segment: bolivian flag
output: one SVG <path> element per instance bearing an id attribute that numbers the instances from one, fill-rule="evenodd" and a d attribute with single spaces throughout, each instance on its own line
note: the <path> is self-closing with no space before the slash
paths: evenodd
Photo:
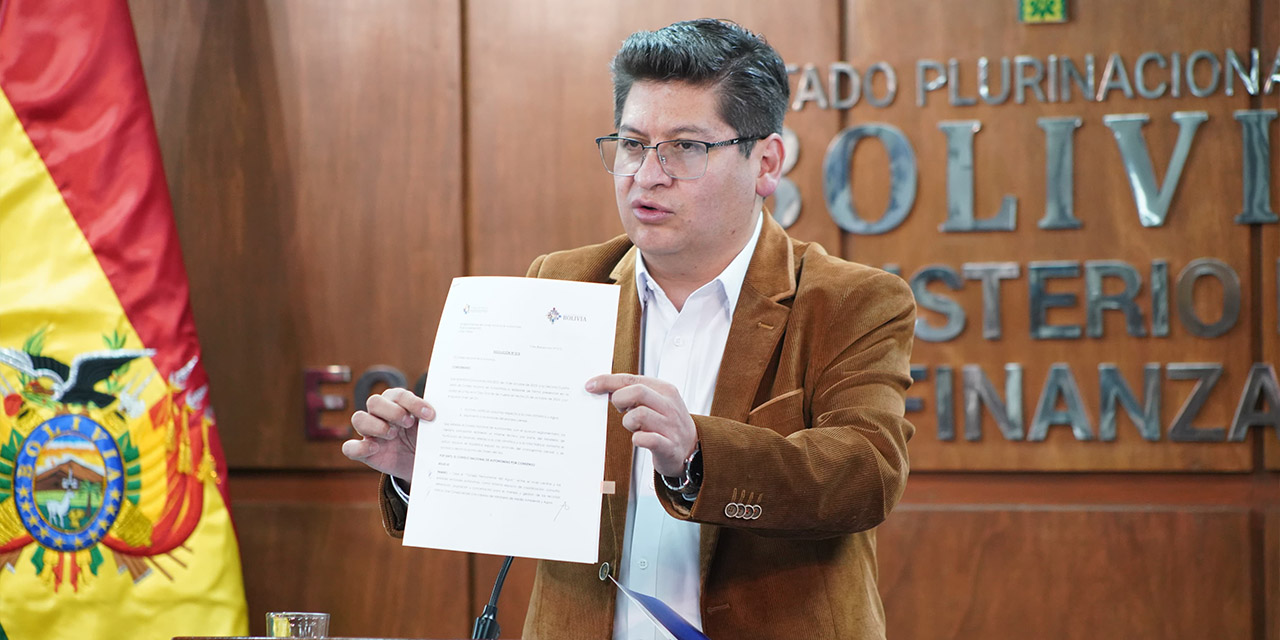
<path id="1" fill-rule="evenodd" d="M 231 635 L 247 633 L 247 616 L 237 546 L 227 506 L 226 472 L 188 300 L 188 287 L 133 30 L 125 0 L 0 0 L 0 636 L 16 640 L 119 638 L 165 639 L 180 635 Z"/>

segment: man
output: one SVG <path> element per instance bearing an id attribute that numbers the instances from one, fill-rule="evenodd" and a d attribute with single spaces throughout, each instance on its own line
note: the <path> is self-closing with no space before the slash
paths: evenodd
<path id="1" fill-rule="evenodd" d="M 528 276 L 616 283 L 622 286 L 614 365 L 618 373 L 583 381 L 590 392 L 610 394 L 605 480 L 615 480 L 619 492 L 604 497 L 599 564 L 539 563 L 524 632 L 525 638 L 656 638 L 654 626 L 605 580 L 610 574 L 636 591 L 661 598 L 713 638 L 882 638 L 885 619 L 876 586 L 874 530 L 901 497 L 907 474 L 906 443 L 914 429 L 903 417 L 915 309 L 909 289 L 896 276 L 828 256 L 820 246 L 792 240 L 762 209 L 780 179 L 784 153 L 780 135 L 789 95 L 785 67 L 775 51 L 759 37 L 734 24 L 702 19 L 630 36 L 613 61 L 616 134 L 597 139 L 606 168 L 613 176 L 624 235 L 605 243 L 539 257 Z M 384 516 L 393 535 L 403 530 L 404 500 L 396 495 L 411 476 L 417 419 L 434 420 L 431 405 L 404 389 L 392 389 L 372 398 L 351 420 L 361 439 L 345 442 L 344 453 L 400 480 L 383 483 Z"/>

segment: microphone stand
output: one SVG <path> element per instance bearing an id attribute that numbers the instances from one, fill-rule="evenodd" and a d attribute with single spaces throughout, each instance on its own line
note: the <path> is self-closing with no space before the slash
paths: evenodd
<path id="1" fill-rule="evenodd" d="M 497 640 L 500 635 L 500 627 L 496 619 L 497 611 L 497 603 L 504 580 L 513 561 L 513 557 L 509 556 L 505 559 L 496 579 L 488 604 L 484 606 L 481 615 L 476 618 L 470 640 Z"/>
<path id="2" fill-rule="evenodd" d="M 476 618 L 470 640 L 497 640 L 500 635 L 500 627 L 496 619 L 497 611 L 497 603 L 503 583 L 513 560 L 512 556 L 507 556 L 497 576 L 488 604 L 483 607 L 481 615 Z M 640 335 L 640 351 L 638 357 L 638 373 L 644 376 L 645 346 L 645 341 L 647 325 L 647 315 L 648 291 L 641 302 Z"/>

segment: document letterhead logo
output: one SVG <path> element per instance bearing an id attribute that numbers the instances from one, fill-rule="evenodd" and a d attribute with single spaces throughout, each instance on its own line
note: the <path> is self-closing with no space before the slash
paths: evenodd
<path id="1" fill-rule="evenodd" d="M 575 322 L 587 322 L 587 317 L 583 315 L 569 314 L 563 314 L 554 307 L 552 307 L 550 311 L 545 315 L 550 323 L 554 324 L 558 321 Z"/>

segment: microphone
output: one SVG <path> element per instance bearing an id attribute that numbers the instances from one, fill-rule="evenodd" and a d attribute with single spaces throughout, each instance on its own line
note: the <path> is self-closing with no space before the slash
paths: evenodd
<path id="1" fill-rule="evenodd" d="M 497 603 L 503 583 L 513 560 L 512 556 L 507 556 L 498 574 L 488 603 L 483 608 L 480 616 L 476 618 L 470 640 L 497 640 L 500 635 L 500 627 L 496 619 L 497 611 Z"/>

